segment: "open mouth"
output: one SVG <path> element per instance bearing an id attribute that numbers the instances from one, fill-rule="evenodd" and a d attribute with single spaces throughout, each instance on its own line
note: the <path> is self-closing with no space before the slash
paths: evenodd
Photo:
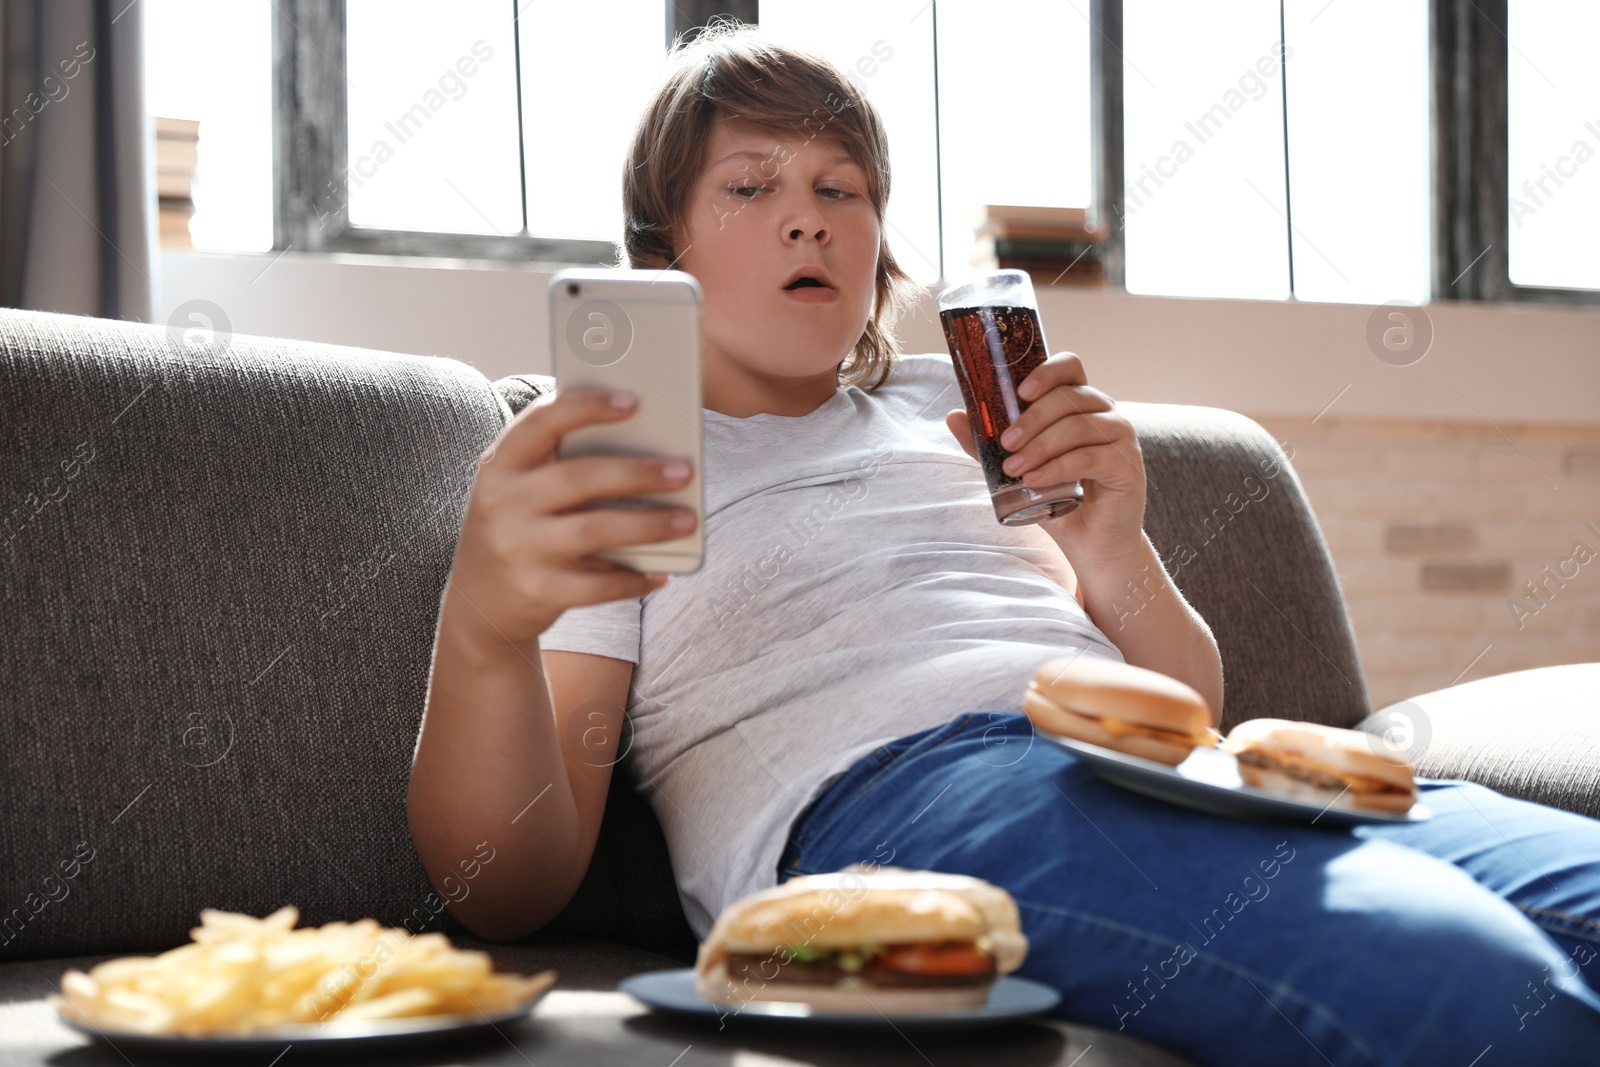
<path id="1" fill-rule="evenodd" d="M 831 288 L 814 278 L 808 277 L 802 277 L 784 287 L 786 291 L 791 291 L 803 288 Z"/>

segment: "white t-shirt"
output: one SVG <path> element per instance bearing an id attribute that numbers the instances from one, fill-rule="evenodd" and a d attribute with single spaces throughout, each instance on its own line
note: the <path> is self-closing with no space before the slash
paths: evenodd
<path id="1" fill-rule="evenodd" d="M 849 385 L 804 417 L 759 414 L 740 419 L 704 409 L 705 564 L 644 596 L 567 610 L 540 638 L 541 648 L 610 656 L 636 663 L 626 712 L 634 730 L 628 760 L 664 829 L 686 917 L 702 941 L 725 904 L 777 882 L 776 866 L 795 816 L 851 764 L 881 744 L 971 711 L 1021 711 L 1021 694 L 1040 663 L 1079 650 L 1117 660 L 1124 658 L 1065 587 L 1071 572 L 1058 545 L 1038 526 L 1006 527 L 997 522 L 979 463 L 964 454 L 943 419 L 963 402 L 948 354 L 898 356 L 887 382 L 871 393 Z"/>

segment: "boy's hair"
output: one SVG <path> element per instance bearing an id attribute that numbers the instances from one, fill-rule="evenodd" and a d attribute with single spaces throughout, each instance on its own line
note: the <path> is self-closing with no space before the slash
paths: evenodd
<path id="1" fill-rule="evenodd" d="M 737 116 L 778 132 L 798 134 L 808 140 L 825 133 L 835 136 L 866 172 L 868 198 L 877 213 L 881 233 L 891 184 L 887 138 L 879 112 L 838 67 L 820 55 L 768 41 L 754 26 L 717 19 L 689 42 L 680 37 L 668 57 L 666 75 L 635 126 L 623 173 L 624 253 L 629 267 L 666 269 L 678 259 L 677 236 L 684 228 L 689 193 L 702 171 L 714 121 Z M 872 310 L 865 330 L 839 371 L 839 382 L 872 391 L 886 381 L 899 346 L 891 330 L 901 314 L 917 301 L 921 288 L 899 265 L 881 236 Z"/>

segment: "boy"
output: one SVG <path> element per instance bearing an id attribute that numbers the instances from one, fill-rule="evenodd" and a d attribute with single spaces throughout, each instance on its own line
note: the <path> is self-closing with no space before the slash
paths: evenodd
<path id="1" fill-rule="evenodd" d="M 1010 442 L 1035 485 L 1083 478 L 1084 505 L 1043 525 L 1009 528 L 995 523 L 947 355 L 899 355 L 888 331 L 916 293 L 884 239 L 888 141 L 873 106 L 832 64 L 726 25 L 675 51 L 665 80 L 638 123 L 623 180 L 629 264 L 692 272 L 704 290 L 706 565 L 670 583 L 595 559 L 596 549 L 680 537 L 670 515 L 571 510 L 596 497 L 658 492 L 685 483 L 666 461 L 611 457 L 554 460 L 562 432 L 629 413 L 593 390 L 559 394 L 521 412 L 480 465 L 441 610 L 433 673 L 407 801 L 412 832 L 425 867 L 442 873 L 475 841 L 492 837 L 502 857 L 453 912 L 478 935 L 509 940 L 538 929 L 572 897 L 593 852 L 616 748 L 625 708 L 632 729 L 631 768 L 664 826 L 687 918 L 701 938 L 728 901 L 793 875 L 866 862 L 976 874 L 1012 892 L 1033 946 L 1022 972 L 1061 988 L 1063 1016 L 1142 1035 L 1208 1063 L 1468 1063 L 1491 1043 L 1522 1060 L 1555 1063 L 1600 1035 L 1600 1000 L 1572 963 L 1600 932 L 1600 824 L 1463 783 L 1424 782 L 1434 821 L 1343 831 L 1218 819 L 1110 787 L 1059 747 L 1036 743 L 1017 702 L 1034 668 L 1065 651 L 1124 659 L 1189 682 L 1220 712 L 1222 669 L 1209 629 L 1170 582 L 1113 643 L 1110 607 L 1127 579 L 1165 573 L 1142 528 L 1146 484 L 1134 431 L 1067 352 L 1029 375 L 1039 388 Z M 1530 980 L 1548 982 L 1538 1025 L 1505 1011 Z"/>

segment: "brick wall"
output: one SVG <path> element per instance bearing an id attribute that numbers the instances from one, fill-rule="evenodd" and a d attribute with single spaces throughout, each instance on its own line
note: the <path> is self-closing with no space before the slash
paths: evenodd
<path id="1" fill-rule="evenodd" d="M 1600 424 L 1562 425 L 1323 417 L 1252 416 L 1286 448 L 1327 539 L 1351 617 L 1374 709 L 1428 691 L 1506 671 L 1573 662 L 1600 661 Z"/>

